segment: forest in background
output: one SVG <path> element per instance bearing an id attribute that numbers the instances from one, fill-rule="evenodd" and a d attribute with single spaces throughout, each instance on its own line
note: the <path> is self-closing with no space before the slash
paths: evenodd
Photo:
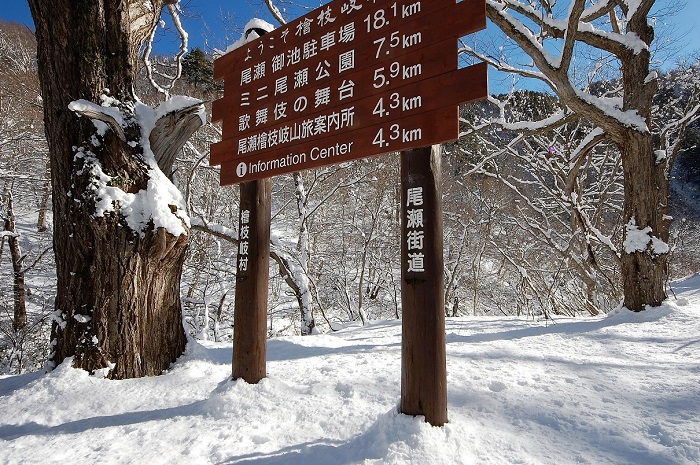
<path id="1" fill-rule="evenodd" d="M 621 298 L 619 255 L 625 225 L 622 219 L 622 175 L 619 151 L 612 145 L 601 145 L 574 170 L 566 169 L 594 129 L 584 118 L 572 118 L 554 130 L 534 131 L 501 123 L 522 120 L 538 121 L 561 110 L 556 97 L 536 92 L 515 92 L 462 108 L 463 137 L 444 148 L 443 187 L 445 230 L 445 315 L 525 315 L 540 318 L 599 314 L 617 307 Z M 331 330 L 349 321 L 400 318 L 398 156 L 388 155 L 274 179 L 271 277 L 268 321 L 269 337 Z M 42 120 L 43 110 L 36 67 L 36 46 L 32 33 L 20 25 L 3 22 L 0 26 L 0 169 L 3 185 L 3 231 L 0 298 L 0 373 L 17 373 L 41 368 L 47 359 L 55 292 L 48 155 Z M 237 243 L 238 188 L 218 186 L 218 168 L 208 166 L 208 145 L 222 137 L 218 125 L 207 124 L 190 139 L 176 159 L 175 179 L 185 197 L 193 231 L 181 284 L 186 332 L 197 338 L 224 341 L 231 339 Z M 697 150 L 700 128 L 693 122 L 683 137 L 672 180 L 674 226 L 672 233 L 669 280 L 699 271 L 699 159 Z M 666 124 L 682 117 L 688 105 L 695 105 L 700 74 L 695 61 L 663 74 L 654 110 L 661 124 L 655 129 L 661 138 Z M 209 103 L 221 95 L 221 87 L 211 79 L 211 57 L 195 49 L 184 56 L 183 76 L 173 93 L 189 95 Z M 161 98 L 142 71 L 136 92 L 146 104 L 156 105 Z M 599 81 L 594 86 L 601 95 L 615 91 L 615 81 Z M 156 68 L 166 74 L 173 63 L 158 58 Z M 18 310 L 23 303 L 26 309 L 26 325 L 18 325 Z"/>

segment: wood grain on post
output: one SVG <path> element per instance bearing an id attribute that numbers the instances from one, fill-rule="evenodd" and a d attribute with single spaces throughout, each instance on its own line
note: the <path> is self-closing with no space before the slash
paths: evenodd
<path id="1" fill-rule="evenodd" d="M 271 178 L 261 180 L 241 183 L 240 188 L 239 241 L 237 276 L 236 281 L 233 350 L 233 379 L 241 378 L 254 385 L 266 376 L 266 345 L 268 289 L 270 245 L 271 199 Z"/>
<path id="2" fill-rule="evenodd" d="M 440 185 L 440 145 L 401 152 L 402 246 L 402 371 L 400 411 L 409 415 L 424 415 L 427 422 L 434 426 L 443 426 L 447 421 L 447 388 L 445 322 L 443 284 L 443 241 L 442 208 Z"/>

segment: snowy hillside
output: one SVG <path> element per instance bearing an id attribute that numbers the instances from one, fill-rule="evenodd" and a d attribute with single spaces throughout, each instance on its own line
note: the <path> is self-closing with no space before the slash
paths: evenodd
<path id="1" fill-rule="evenodd" d="M 400 388 L 400 322 L 376 322 L 366 327 L 351 327 L 334 334 L 269 340 L 268 378 L 257 385 L 229 381 L 231 350 L 228 344 L 190 342 L 187 352 L 164 377 L 119 381 L 106 380 L 63 365 L 48 375 L 32 374 L 0 378 L 0 464 L 297 464 L 301 465 L 366 464 L 700 464 L 700 275 L 675 284 L 676 301 L 639 315 L 622 310 L 602 318 L 557 319 L 555 323 L 525 319 L 485 317 L 450 319 L 447 324 L 449 402 L 449 425 L 434 429 L 419 419 L 396 414 Z"/>

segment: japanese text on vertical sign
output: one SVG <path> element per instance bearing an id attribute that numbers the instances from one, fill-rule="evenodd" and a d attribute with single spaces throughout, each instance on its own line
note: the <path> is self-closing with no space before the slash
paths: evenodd
<path id="1" fill-rule="evenodd" d="M 238 259 L 238 269 L 241 271 L 248 271 L 249 253 L 250 227 L 250 210 L 242 210 L 240 214 L 239 248 Z"/>
<path id="2" fill-rule="evenodd" d="M 406 207 L 414 207 L 406 209 L 407 215 L 406 222 L 407 228 L 407 235 L 406 239 L 408 254 L 408 272 L 425 272 L 424 263 L 425 257 L 423 252 L 424 246 L 424 223 L 423 208 L 416 208 L 423 206 L 423 187 L 419 187 L 407 188 L 406 199 Z"/>

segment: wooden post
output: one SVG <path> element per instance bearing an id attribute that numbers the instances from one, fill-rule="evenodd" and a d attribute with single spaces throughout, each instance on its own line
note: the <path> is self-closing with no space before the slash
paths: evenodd
<path id="1" fill-rule="evenodd" d="M 440 145 L 401 152 L 402 246 L 402 353 L 401 412 L 410 415 L 424 415 L 427 422 L 434 426 L 442 426 L 448 421 L 447 410 L 446 347 L 445 331 L 442 205 L 440 185 L 441 169 Z"/>
<path id="2" fill-rule="evenodd" d="M 271 178 L 240 183 L 239 243 L 235 301 L 233 350 L 233 379 L 241 378 L 254 385 L 266 376 L 266 344 L 270 241 L 271 203 Z"/>

